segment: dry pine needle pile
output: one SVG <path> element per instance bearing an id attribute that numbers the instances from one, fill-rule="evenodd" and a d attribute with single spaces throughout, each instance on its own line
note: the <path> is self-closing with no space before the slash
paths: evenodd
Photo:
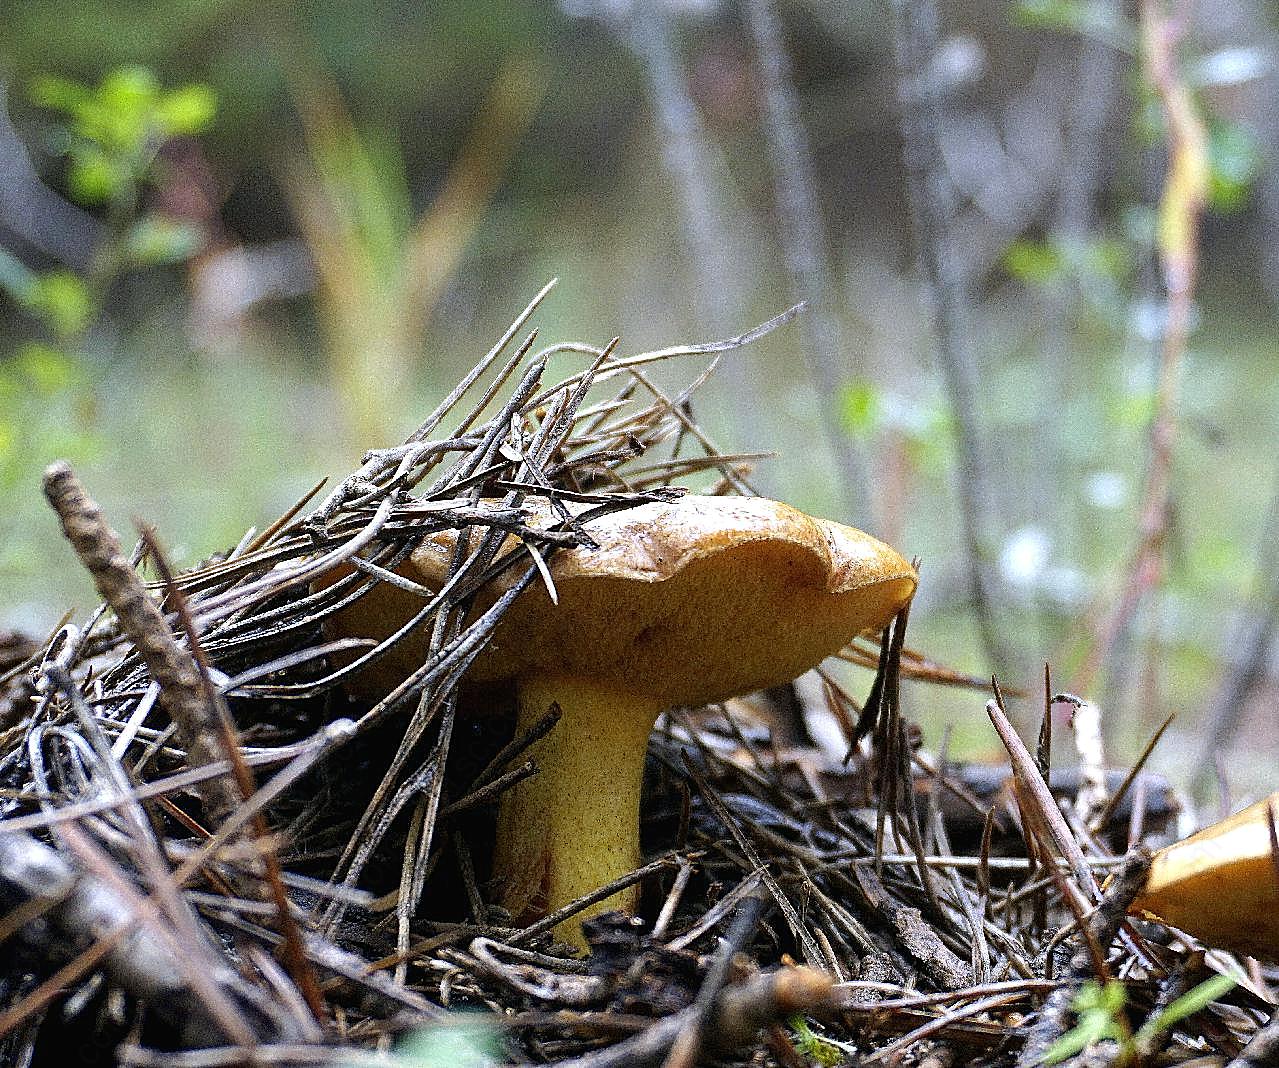
<path id="1" fill-rule="evenodd" d="M 5 643 L 0 680 L 0 1064 L 169 1066 L 550 1063 L 565 1065 L 1037 1064 L 1049 1059 L 1112 1063 L 1273 1065 L 1279 1049 L 1267 976 L 1257 969 L 1180 1016 L 1167 1007 L 1233 962 L 1189 951 L 1168 929 L 1126 916 L 1149 862 L 1143 850 L 1122 854 L 1129 825 L 1166 826 L 1175 806 L 1157 784 L 1121 794 L 1090 830 L 1045 785 L 1046 761 L 1023 747 L 995 700 L 988 711 L 1010 751 L 1012 773 L 939 769 L 923 755 L 898 701 L 901 674 L 941 674 L 904 646 L 904 613 L 877 648 L 855 643 L 845 657 L 878 669 L 861 704 L 828 679 L 825 699 L 855 745 L 846 764 L 805 745 L 783 745 L 738 705 L 669 711 L 649 742 L 641 867 L 619 882 L 640 887 L 638 918 L 608 913 L 586 923 L 589 957 L 555 941 L 554 929 L 589 899 L 522 927 L 485 896 L 496 799 L 535 770 L 526 750 L 554 721 L 514 734 L 509 717 L 464 715 L 459 684 L 514 598 L 545 578 L 546 559 L 586 538 L 577 517 L 675 499 L 689 479 L 713 493 L 751 493 L 748 455 L 721 453 L 694 420 L 690 400 L 722 356 L 785 324 L 797 309 L 731 340 L 628 356 L 616 344 L 538 347 L 528 327 L 545 290 L 403 445 L 368 453 L 361 468 L 215 559 L 176 574 L 153 532 L 124 547 L 73 471 L 52 465 L 44 492 L 105 604 L 35 646 Z M 393 646 L 333 637 L 324 621 L 383 583 L 404 583 L 401 566 L 426 535 L 469 530 L 469 546 L 410 627 L 427 655 L 389 694 L 361 700 L 343 681 Z M 686 388 L 668 393 L 651 372 L 667 359 L 693 368 Z M 577 353 L 583 369 L 553 386 L 542 381 L 548 359 Z M 529 525 L 528 497 L 562 509 L 562 523 Z M 479 614 L 467 610 L 501 572 L 504 592 Z M 1102 1019 L 1094 1043 L 1075 1041 L 1077 1024 Z M 1119 1007 L 1087 1010 L 1104 990 L 1121 990 Z"/>

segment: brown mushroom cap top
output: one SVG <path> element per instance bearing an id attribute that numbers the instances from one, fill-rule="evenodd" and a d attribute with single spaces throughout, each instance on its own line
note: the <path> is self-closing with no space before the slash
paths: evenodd
<path id="1" fill-rule="evenodd" d="M 686 496 L 672 503 L 651 503 L 588 521 L 585 528 L 600 546 L 560 550 L 549 561 L 560 603 L 554 605 L 543 585 L 531 588 L 513 604 L 471 671 L 475 681 L 497 681 L 531 674 L 583 676 L 651 697 L 660 705 L 706 703 L 788 681 L 839 649 L 861 631 L 882 628 L 913 595 L 918 577 L 909 563 L 889 546 L 853 528 L 807 516 L 785 504 L 759 498 Z M 446 577 L 453 541 L 452 531 L 429 537 L 411 556 L 411 565 L 425 584 L 438 587 Z M 528 503 L 531 526 L 554 524 L 556 515 L 544 501 Z M 522 569 L 511 568 L 485 590 L 485 605 L 511 586 Z"/>

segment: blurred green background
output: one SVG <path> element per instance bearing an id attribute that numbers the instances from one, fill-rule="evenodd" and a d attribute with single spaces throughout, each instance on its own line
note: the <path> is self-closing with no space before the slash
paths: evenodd
<path id="1" fill-rule="evenodd" d="M 551 277 L 560 281 L 535 320 L 543 342 L 621 338 L 624 352 L 733 335 L 808 297 L 805 319 L 730 357 L 696 402 L 698 418 L 725 451 L 775 450 L 754 476 L 762 492 L 870 529 L 924 560 L 911 644 L 978 676 L 993 669 L 972 617 L 957 496 L 953 398 L 939 369 L 929 294 L 918 270 L 920 248 L 938 250 L 963 305 L 951 308 L 978 373 L 974 414 L 989 465 L 990 527 L 983 540 L 1010 679 L 1032 688 L 1045 660 L 1068 687 L 1086 635 L 1117 597 L 1134 548 L 1164 309 L 1153 226 L 1166 161 L 1163 125 L 1135 54 L 1137 32 L 1117 5 L 1054 0 L 943 3 L 936 39 L 909 42 L 927 61 L 901 70 L 891 8 L 881 3 L 569 0 L 560 3 L 168 3 L 26 0 L 7 9 L 0 34 L 6 117 L 0 127 L 0 624 L 40 636 L 68 609 L 95 603 L 39 496 L 39 471 L 57 456 L 71 460 L 121 531 L 145 517 L 185 565 L 235 542 L 249 525 L 264 526 L 322 477 L 346 473 L 366 448 L 400 441 Z M 1279 296 L 1276 19 L 1269 5 L 1198 3 L 1177 54 L 1210 135 L 1211 197 L 1202 233 L 1203 267 L 1181 388 L 1166 583 L 1140 607 L 1089 693 L 1103 703 L 1117 759 L 1131 758 L 1168 711 L 1179 717 L 1155 764 L 1185 780 L 1202 759 L 1205 727 L 1225 701 L 1240 713 L 1222 757 L 1236 786 L 1264 784 L 1279 768 L 1271 643 L 1242 695 L 1231 674 L 1273 611 L 1276 450 L 1275 298 Z M 951 207 L 939 231 L 912 226 L 899 101 L 925 94 L 942 118 L 925 184 Z M 958 751 L 994 752 L 979 695 L 912 687 L 909 711 L 933 727 L 950 724 Z M 663 366 L 660 380 L 678 386 L 701 366 Z"/>

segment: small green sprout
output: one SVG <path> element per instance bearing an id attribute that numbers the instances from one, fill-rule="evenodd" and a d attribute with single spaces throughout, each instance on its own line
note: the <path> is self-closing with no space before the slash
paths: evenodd
<path id="1" fill-rule="evenodd" d="M 1078 1019 L 1078 1024 L 1049 1047 L 1041 1061 L 1046 1065 L 1058 1064 L 1078 1054 L 1092 1044 L 1106 1040 L 1115 1041 L 1119 1048 L 1115 1063 L 1128 1064 L 1142 1052 L 1151 1052 L 1157 1039 L 1178 1023 L 1205 1008 L 1235 986 L 1237 980 L 1227 975 L 1216 975 L 1195 987 L 1147 1020 L 1134 1036 L 1124 1014 L 1127 996 L 1125 986 L 1112 980 L 1104 985 L 1094 982 L 1086 983 L 1075 998 L 1073 1008 Z"/>
<path id="2" fill-rule="evenodd" d="M 1078 1020 L 1076 1026 L 1051 1045 L 1044 1056 L 1043 1063 L 1047 1065 L 1058 1064 L 1076 1055 L 1089 1046 L 1107 1039 L 1114 1040 L 1123 1047 L 1132 1043 L 1132 1034 L 1123 1013 L 1126 1002 L 1126 990 L 1121 983 L 1110 981 L 1104 985 L 1091 981 L 1084 985 L 1074 999 L 1073 1008 Z"/>
<path id="3" fill-rule="evenodd" d="M 65 115 L 62 146 L 69 160 L 68 184 L 75 199 L 90 205 L 135 197 L 159 147 L 172 137 L 202 133 L 211 123 L 216 111 L 216 97 L 206 85 L 192 84 L 169 90 L 162 89 L 154 73 L 145 67 L 122 67 L 107 74 L 95 88 L 64 78 L 46 74 L 31 85 L 33 102 Z"/>
<path id="4" fill-rule="evenodd" d="M 788 1024 L 792 1033 L 792 1041 L 798 1053 L 812 1064 L 824 1068 L 833 1068 L 855 1052 L 852 1048 L 814 1032 L 803 1015 L 795 1015 L 789 1019 Z"/>

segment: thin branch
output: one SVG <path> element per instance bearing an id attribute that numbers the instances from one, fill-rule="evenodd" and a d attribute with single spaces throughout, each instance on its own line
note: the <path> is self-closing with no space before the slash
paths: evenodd
<path id="1" fill-rule="evenodd" d="M 1207 194 L 1209 173 L 1207 132 L 1175 57 L 1180 25 L 1166 14 L 1163 0 L 1141 0 L 1142 39 L 1147 78 L 1160 99 L 1167 128 L 1169 155 L 1159 213 L 1158 251 L 1168 298 L 1153 416 L 1150 431 L 1150 458 L 1139 511 L 1137 543 L 1120 599 L 1096 629 L 1077 675 L 1075 689 L 1087 696 L 1115 644 L 1144 599 L 1157 590 L 1164 576 L 1165 548 L 1172 494 L 1172 462 L 1178 424 L 1180 373 L 1188 340 L 1199 259 L 1199 225 Z"/>
<path id="2" fill-rule="evenodd" d="M 936 347 L 954 418 L 957 486 L 970 599 L 985 649 L 993 670 L 1006 675 L 1016 666 L 996 620 L 998 587 L 988 562 L 994 548 L 997 510 L 988 461 L 985 455 L 979 411 L 979 370 L 973 348 L 967 285 L 948 236 L 955 213 L 954 193 L 946 180 L 939 154 L 939 130 L 945 120 L 937 87 L 930 86 L 925 73 L 940 45 L 939 19 L 935 0 L 892 0 L 899 105 L 909 209 Z"/>
<path id="3" fill-rule="evenodd" d="M 844 506 L 850 515 L 862 513 L 875 517 L 868 464 L 840 423 L 837 399 L 848 373 L 841 363 L 847 349 L 834 308 L 838 296 L 830 278 L 828 243 L 817 194 L 815 168 L 779 20 L 772 0 L 745 0 L 746 17 L 755 48 L 764 91 L 765 126 L 770 152 L 781 244 L 794 299 L 810 302 L 809 313 L 802 321 L 804 353 L 822 417 L 822 425 L 840 479 Z"/>

